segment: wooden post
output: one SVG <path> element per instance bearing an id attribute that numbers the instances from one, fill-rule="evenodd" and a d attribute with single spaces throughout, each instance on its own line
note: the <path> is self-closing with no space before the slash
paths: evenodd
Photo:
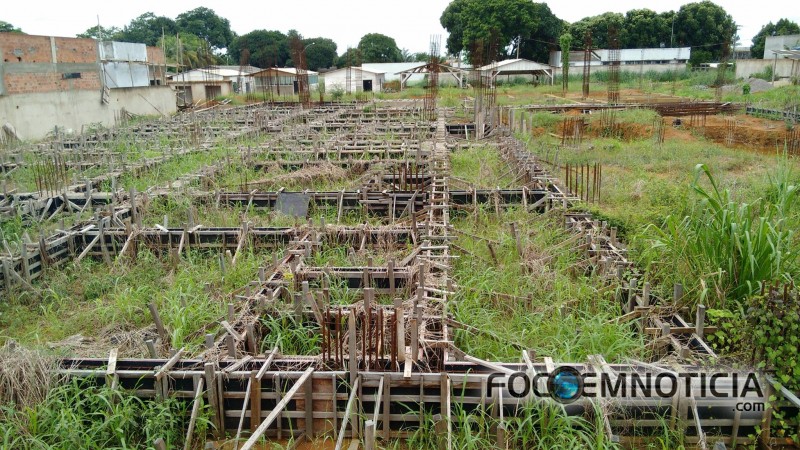
<path id="1" fill-rule="evenodd" d="M 312 442 L 315 435 L 314 430 L 313 407 L 313 375 L 304 383 L 305 391 L 305 434 L 310 442 Z"/>
<path id="2" fill-rule="evenodd" d="M 409 321 L 409 326 L 411 333 L 411 343 L 410 341 L 411 358 L 412 362 L 416 363 L 418 359 L 419 333 L 418 324 L 416 318 L 411 318 Z"/>
<path id="3" fill-rule="evenodd" d="M 158 312 L 155 303 L 151 302 L 148 305 L 151 315 L 155 323 L 158 333 L 162 340 L 162 343 L 169 344 L 169 336 L 161 320 Z"/>
<path id="4" fill-rule="evenodd" d="M 516 243 L 516 247 L 518 255 L 519 255 L 521 259 L 523 256 L 523 250 L 520 236 L 518 235 L 515 222 L 511 222 L 510 224 L 510 228 L 512 236 L 514 239 Z"/>
<path id="5" fill-rule="evenodd" d="M 370 419 L 365 421 L 365 425 L 364 448 L 366 450 L 375 450 L 375 431 L 376 425 L 374 421 Z"/>
<path id="6" fill-rule="evenodd" d="M 701 304 L 697 306 L 695 326 L 696 328 L 696 333 L 700 338 L 704 338 L 704 323 L 706 310 L 705 306 Z"/>
<path id="7" fill-rule="evenodd" d="M 683 288 L 682 284 L 678 283 L 674 283 L 673 294 L 673 298 L 675 303 L 682 299 L 683 295 Z"/>
<path id="8" fill-rule="evenodd" d="M 145 343 L 148 349 L 148 352 L 151 358 L 157 358 L 157 352 L 155 346 L 154 341 L 150 339 L 151 340 L 146 340 Z"/>
<path id="9" fill-rule="evenodd" d="M 222 439 L 224 436 L 224 418 L 219 400 L 214 363 L 204 363 L 205 379 L 209 401 L 213 415 L 212 422 L 215 428 L 215 435 L 218 439 Z"/>
<path id="10" fill-rule="evenodd" d="M 167 447 L 165 441 L 161 438 L 157 438 L 154 442 L 153 444 L 155 449 L 158 450 L 167 450 Z"/>
<path id="11" fill-rule="evenodd" d="M 234 337 L 228 332 L 225 336 L 225 342 L 227 350 L 228 356 L 230 358 L 236 359 L 236 345 Z"/>
<path id="12" fill-rule="evenodd" d="M 255 327 L 251 323 L 246 326 L 246 338 L 250 353 L 254 355 L 258 354 L 258 349 L 255 337 Z"/>
<path id="13" fill-rule="evenodd" d="M 389 285 L 390 295 L 394 296 L 396 292 L 396 287 L 395 289 L 396 284 L 395 275 L 394 268 L 395 270 L 395 262 L 394 257 L 388 261 L 387 266 L 388 271 Z"/>
<path id="14" fill-rule="evenodd" d="M 261 379 L 258 375 L 258 371 L 252 370 L 250 374 L 251 389 L 250 394 L 250 404 L 251 412 L 250 427 L 251 431 L 255 431 L 260 423 L 261 409 Z"/>
<path id="15" fill-rule="evenodd" d="M 354 385 L 358 372 L 358 363 L 356 331 L 356 322 L 355 311 L 351 309 L 349 312 L 348 321 L 348 357 L 349 355 L 348 363 L 350 375 L 350 381 L 351 385 Z"/>
<path id="16" fill-rule="evenodd" d="M 215 344 L 214 339 L 214 335 L 209 333 L 210 334 L 205 334 L 205 345 L 206 349 L 210 349 L 214 347 Z"/>

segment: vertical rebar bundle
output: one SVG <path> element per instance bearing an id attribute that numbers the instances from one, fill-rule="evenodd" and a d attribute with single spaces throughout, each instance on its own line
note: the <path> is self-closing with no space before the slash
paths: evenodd
<path id="1" fill-rule="evenodd" d="M 622 130 L 620 125 L 616 121 L 616 110 L 606 109 L 601 110 L 600 123 L 600 132 L 601 136 L 605 137 L 620 138 L 622 135 Z"/>
<path id="2" fill-rule="evenodd" d="M 575 148 L 579 147 L 582 141 L 582 137 L 585 124 L 583 118 L 577 117 L 564 117 L 562 124 L 562 139 L 561 143 L 562 147 L 568 147 Z"/>
<path id="3" fill-rule="evenodd" d="M 618 104 L 620 100 L 619 87 L 620 61 L 620 46 L 616 27 L 609 27 L 608 35 L 609 41 L 609 57 L 608 80 L 608 104 Z"/>
<path id="4" fill-rule="evenodd" d="M 305 46 L 299 36 L 294 36 L 291 41 L 290 45 L 292 50 L 292 58 L 295 66 L 298 98 L 299 102 L 305 110 L 310 104 L 310 98 L 308 80 L 308 74 L 306 68 Z"/>
<path id="5" fill-rule="evenodd" d="M 592 39 L 591 34 L 588 30 L 585 35 L 584 46 L 584 56 L 583 79 L 582 94 L 584 99 L 589 98 L 590 70 L 591 63 L 592 57 Z"/>
<path id="6" fill-rule="evenodd" d="M 51 158 L 38 160 L 34 163 L 33 168 L 34 176 L 38 192 L 41 197 L 53 197 L 58 195 L 68 182 L 67 166 L 63 156 L 59 154 L 53 154 Z"/>
<path id="7" fill-rule="evenodd" d="M 579 199 L 586 202 L 599 203 L 601 190 L 602 176 L 602 167 L 600 163 L 590 163 L 574 165 L 568 163 L 565 167 L 565 182 L 567 191 Z"/>
<path id="8" fill-rule="evenodd" d="M 785 144 L 787 154 L 793 155 L 797 155 L 800 150 L 800 128 L 795 127 L 792 129 L 786 131 Z"/>
<path id="9" fill-rule="evenodd" d="M 659 116 L 654 119 L 653 126 L 653 136 L 656 143 L 660 149 L 664 142 L 665 134 L 665 130 L 666 126 L 663 118 Z"/>
<path id="10" fill-rule="evenodd" d="M 424 120 L 435 121 L 436 103 L 438 92 L 438 83 L 439 63 L 440 41 L 441 37 L 438 35 L 431 36 L 429 58 L 427 70 L 428 70 L 428 79 L 424 101 L 424 110 L 423 114 Z"/>
<path id="11" fill-rule="evenodd" d="M 734 117 L 726 118 L 726 134 L 725 141 L 726 145 L 731 146 L 735 143 L 735 134 L 737 126 L 736 120 Z"/>

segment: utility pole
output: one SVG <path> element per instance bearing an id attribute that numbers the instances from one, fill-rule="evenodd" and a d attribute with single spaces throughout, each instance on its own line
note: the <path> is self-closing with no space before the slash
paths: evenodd
<path id="1" fill-rule="evenodd" d="M 670 47 L 673 48 L 674 48 L 674 30 L 675 18 L 677 14 L 678 13 L 673 13 L 672 25 L 671 30 L 671 42 Z"/>

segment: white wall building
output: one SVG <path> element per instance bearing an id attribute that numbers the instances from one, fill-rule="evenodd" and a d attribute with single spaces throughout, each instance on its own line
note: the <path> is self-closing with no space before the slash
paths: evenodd
<path id="1" fill-rule="evenodd" d="M 335 90 L 342 90 L 347 93 L 362 92 L 381 92 L 386 79 L 386 73 L 379 71 L 373 71 L 365 68 L 355 67 L 345 67 L 327 72 L 321 75 L 324 81 L 326 92 L 331 92 Z"/>
<path id="2" fill-rule="evenodd" d="M 800 45 L 800 35 L 770 36 L 766 37 L 764 55 L 763 59 L 774 59 L 776 55 L 775 51 L 790 50 L 794 49 Z M 785 57 L 780 55 L 779 55 L 778 59 Z"/>
<path id="3" fill-rule="evenodd" d="M 619 49 L 619 58 L 621 70 L 671 70 L 677 67 L 685 68 L 691 55 L 691 47 L 682 47 L 678 48 Z M 590 64 L 593 68 L 611 65 L 610 49 L 593 49 Z M 574 50 L 570 51 L 569 66 L 582 68 L 584 64 L 584 50 Z M 551 51 L 549 61 L 551 66 L 561 69 L 561 51 Z"/>

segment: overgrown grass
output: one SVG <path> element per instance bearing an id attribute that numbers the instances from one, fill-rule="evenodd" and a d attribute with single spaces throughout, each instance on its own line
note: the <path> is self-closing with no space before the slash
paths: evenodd
<path id="1" fill-rule="evenodd" d="M 706 165 L 697 165 L 692 189 L 697 200 L 689 214 L 668 216 L 662 228 L 650 225 L 642 237 L 647 240 L 643 257 L 657 278 L 678 279 L 684 282 L 691 280 L 690 286 L 699 290 L 699 301 L 712 307 L 725 307 L 727 299 L 742 300 L 759 288 L 761 282 L 778 280 L 789 283 L 797 272 L 797 254 L 794 248 L 795 241 L 794 230 L 797 222 L 791 219 L 797 197 L 797 189 L 789 169 L 778 170 L 775 177 L 771 177 L 771 185 L 765 196 L 748 203 L 733 201 L 729 190 L 720 188 Z M 701 176 L 707 179 L 709 187 L 701 186 Z"/>
<path id="2" fill-rule="evenodd" d="M 244 285 L 254 277 L 263 258 L 251 253 L 240 254 L 236 266 L 227 265 L 224 274 L 215 255 L 196 251 L 186 251 L 177 266 L 143 249 L 133 263 L 108 266 L 98 261 L 86 260 L 47 274 L 36 286 L 39 290 L 38 295 L 27 292 L 13 292 L 0 306 L 0 327 L 3 331 L 0 341 L 12 338 L 25 345 L 42 346 L 78 335 L 91 339 L 83 344 L 87 348 L 56 347 L 68 353 L 77 352 L 89 356 L 106 356 L 110 347 L 119 346 L 122 355 L 143 356 L 146 349 L 142 340 L 130 341 L 141 336 L 141 332 L 152 328 L 152 321 L 147 304 L 154 302 L 170 335 L 171 346 L 178 348 L 185 346 L 190 353 L 200 349 L 204 332 L 214 332 L 218 327 L 217 323 L 224 315 L 230 292 Z"/>
<path id="3" fill-rule="evenodd" d="M 158 437 L 163 439 L 168 448 L 180 448 L 183 444 L 191 410 L 191 404 L 183 400 L 169 398 L 159 402 L 139 398 L 134 393 L 103 386 L 99 387 L 78 379 L 74 379 L 50 391 L 43 402 L 33 407 L 20 410 L 11 405 L 0 406 L 0 448 L 17 450 L 64 449 L 150 448 Z M 195 435 L 203 437 L 210 426 L 211 410 L 206 406 L 201 409 L 196 422 Z"/>
<path id="4" fill-rule="evenodd" d="M 281 353 L 287 355 L 316 355 L 320 352 L 321 336 L 319 324 L 306 322 L 297 318 L 292 313 L 274 312 L 264 316 L 261 320 L 263 337 L 261 344 L 262 351 L 268 351 L 277 346 Z"/>
<path id="5" fill-rule="evenodd" d="M 457 229 L 490 239 L 497 259 L 496 264 L 486 242 L 463 235 L 455 243 L 470 253 L 461 254 L 454 267 L 454 276 L 459 288 L 450 307 L 456 319 L 480 330 L 487 330 L 486 335 L 457 329 L 455 342 L 467 353 L 483 358 L 508 360 L 520 358 L 515 345 L 566 361 L 582 360 L 591 354 L 603 354 L 611 360 L 638 355 L 642 348 L 641 340 L 626 327 L 610 321 L 620 313 L 611 291 L 601 289 L 601 282 L 590 274 L 583 273 L 578 263 L 579 255 L 569 245 L 558 248 L 570 235 L 564 230 L 561 215 L 531 216 L 520 210 L 512 210 L 494 218 L 494 213 L 483 211 L 476 217 L 464 217 L 455 222 Z M 517 223 L 525 255 L 524 259 L 520 258 L 508 225 L 511 221 Z"/>
<path id="6" fill-rule="evenodd" d="M 487 146 L 471 146 L 465 149 L 457 150 L 450 155 L 452 175 L 478 188 L 494 188 L 499 186 L 503 188 L 511 186 L 515 180 L 510 167 L 501 157 L 496 150 Z"/>

